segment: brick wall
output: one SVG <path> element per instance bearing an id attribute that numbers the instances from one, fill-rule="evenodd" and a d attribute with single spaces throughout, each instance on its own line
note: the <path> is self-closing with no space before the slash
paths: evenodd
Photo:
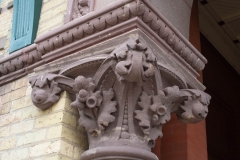
<path id="1" fill-rule="evenodd" d="M 38 32 L 37 37 L 43 34 L 60 26 L 64 24 L 64 16 L 67 8 L 68 0 L 43 0 L 43 4 L 41 12 L 41 16 L 40 16 Z"/>
<path id="2" fill-rule="evenodd" d="M 195 124 L 184 124 L 178 121 L 176 115 L 172 115 L 172 119 L 167 123 L 163 127 L 163 137 L 161 140 L 161 160 L 208 160 L 207 146 L 206 127 L 205 120 L 199 123 Z M 199 51 L 201 47 L 200 44 L 200 36 L 198 16 L 197 0 L 194 0 L 191 14 L 190 33 L 190 41 Z M 198 80 L 202 82 L 202 77 L 200 76 Z"/>
<path id="3" fill-rule="evenodd" d="M 60 159 L 69 160 L 78 160 L 82 152 L 88 148 L 85 132 L 77 125 L 78 112 L 70 107 L 71 100 L 67 92 L 63 92 L 59 101 L 49 109 L 43 111 L 33 106 L 30 95 L 31 93 L 31 87 L 28 83 L 28 77 L 24 77 L 16 81 L 0 87 L 0 160 L 18 160 L 22 159 L 51 160 L 56 160 Z"/>
<path id="4" fill-rule="evenodd" d="M 37 37 L 64 24 L 64 17 L 66 10 L 68 2 L 68 0 L 43 0 L 43 2 L 39 23 Z M 9 9 L 5 10 L 0 14 L 0 37 L 7 36 L 7 41 L 3 49 L 0 50 L 0 58 L 4 57 L 9 55 L 9 49 L 11 36 L 13 7 Z M 0 4 L 0 8 L 6 8 L 9 2 L 11 2 L 14 0 L 3 0 Z"/>
<path id="5" fill-rule="evenodd" d="M 9 55 L 9 51 L 8 51 L 9 49 L 11 36 L 12 20 L 13 8 L 9 9 L 8 9 L 4 11 L 0 14 L 0 37 L 8 36 L 7 37 L 7 41 L 4 47 L 4 49 L 1 49 L 0 52 L 0 57 L 1 59 L 4 55 L 5 56 Z M 6 8 L 9 2 L 13 1 L 11 0 L 2 0 L 2 2 L 0 4 L 0 8 Z"/>

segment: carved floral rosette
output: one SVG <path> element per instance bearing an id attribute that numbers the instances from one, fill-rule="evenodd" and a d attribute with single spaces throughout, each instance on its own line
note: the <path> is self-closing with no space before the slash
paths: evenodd
<path id="1" fill-rule="evenodd" d="M 75 95 L 71 106 L 78 109 L 80 117 L 79 120 L 80 125 L 85 127 L 88 135 L 89 145 L 89 150 L 82 154 L 81 160 L 98 159 L 132 159 L 157 160 L 156 156 L 149 151 L 154 147 L 156 139 L 163 136 L 162 131 L 162 126 L 171 119 L 171 113 L 176 113 L 180 121 L 187 123 L 196 123 L 204 119 L 207 115 L 210 96 L 200 90 L 183 88 L 183 86 L 164 86 L 162 82 L 161 72 L 157 64 L 157 60 L 152 50 L 147 46 L 143 40 L 135 39 L 137 40 L 130 40 L 114 49 L 101 65 L 93 77 L 84 77 L 80 75 L 74 80 L 62 76 L 61 86 L 57 88 L 57 83 L 60 83 L 59 77 L 46 75 L 33 78 L 31 82 L 33 88 L 32 97 L 34 104 L 44 110 L 58 100 L 57 96 L 66 85 Z"/>

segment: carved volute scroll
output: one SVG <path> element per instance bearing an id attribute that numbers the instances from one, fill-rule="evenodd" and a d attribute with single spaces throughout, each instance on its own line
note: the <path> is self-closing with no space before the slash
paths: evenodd
<path id="1" fill-rule="evenodd" d="M 41 109 L 46 109 L 50 107 L 59 100 L 60 96 L 60 93 L 64 90 L 62 89 L 68 90 L 71 94 L 73 80 L 67 77 L 61 76 L 62 75 L 49 74 L 45 74 L 43 75 L 35 76 L 31 78 L 30 79 L 29 81 L 31 85 L 32 89 L 31 96 L 33 104 L 37 107 Z"/>
<path id="2" fill-rule="evenodd" d="M 86 77 L 79 75 L 74 80 L 64 76 L 51 74 L 42 76 L 35 77 L 30 81 L 33 88 L 32 95 L 32 99 L 35 105 L 43 109 L 45 109 L 54 103 L 59 99 L 59 94 L 62 90 L 67 88 L 74 96 L 71 107 L 78 109 L 80 117 L 79 122 L 87 131 L 89 143 L 89 150 L 83 153 L 80 160 L 109 159 L 155 160 L 159 159 L 150 151 L 155 144 L 156 139 L 163 136 L 162 131 L 162 126 L 170 120 L 172 113 L 176 113 L 180 121 L 184 123 L 196 123 L 204 119 L 207 115 L 209 102 L 211 97 L 207 94 L 197 89 L 188 89 L 181 86 L 163 86 L 161 72 L 159 68 L 155 54 L 142 39 L 132 39 L 115 48 L 109 55 L 101 65 L 93 77 Z M 69 86 L 64 88 L 63 86 Z"/>

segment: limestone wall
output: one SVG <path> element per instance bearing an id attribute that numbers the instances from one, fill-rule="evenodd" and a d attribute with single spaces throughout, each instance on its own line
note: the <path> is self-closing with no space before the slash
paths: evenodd
<path id="1" fill-rule="evenodd" d="M 82 128 L 78 127 L 77 121 L 78 117 L 78 112 L 70 107 L 71 101 L 67 92 L 63 92 L 59 101 L 53 106 L 50 109 L 43 111 L 37 108 L 32 104 L 30 96 L 31 92 L 31 87 L 28 83 L 28 77 L 24 77 L 16 81 L 0 87 L 0 160 L 18 160 L 22 159 L 41 160 L 59 160 L 57 159 L 66 160 L 78 160 L 82 152 L 87 149 L 87 140 L 83 131 Z"/>
<path id="2" fill-rule="evenodd" d="M 39 23 L 37 37 L 64 24 L 64 16 L 67 8 L 68 0 L 43 0 L 42 8 Z M 5 57 L 9 55 L 9 49 L 11 36 L 12 26 L 12 20 L 13 8 L 7 9 L 6 8 L 9 2 L 11 2 L 14 0 L 3 0 L 0 4 L 0 8 L 4 8 L 4 9 L 0 15 L 0 37 L 7 36 L 7 41 L 3 49 L 0 50 L 0 58 Z"/>

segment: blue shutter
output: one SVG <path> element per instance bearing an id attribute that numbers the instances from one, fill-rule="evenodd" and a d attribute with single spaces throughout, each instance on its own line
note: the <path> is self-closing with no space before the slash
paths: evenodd
<path id="1" fill-rule="evenodd" d="M 24 47 L 33 43 L 36 37 L 36 36 L 40 14 L 42 4 L 42 0 L 14 0 L 13 15 L 12 33 L 11 38 L 10 48 L 10 52 L 12 52 Z"/>

